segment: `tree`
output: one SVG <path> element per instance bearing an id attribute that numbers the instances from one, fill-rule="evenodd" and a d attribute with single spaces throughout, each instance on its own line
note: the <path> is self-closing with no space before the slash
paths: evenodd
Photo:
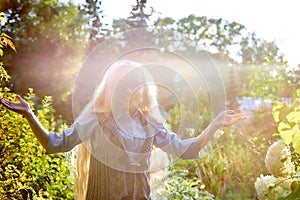
<path id="1" fill-rule="evenodd" d="M 16 51 L 15 47 L 12 41 L 11 40 L 12 38 L 5 33 L 0 29 L 0 57 L 2 57 L 4 53 L 3 49 L 7 47 L 8 46 L 14 50 Z M 2 81 L 8 81 L 10 77 L 4 68 L 4 65 L 1 58 L 0 67 L 0 78 L 1 84 L 2 86 Z M 0 12 L 0 24 L 2 23 L 6 23 L 6 19 L 4 18 L 5 14 L 6 13 Z"/>
<path id="2" fill-rule="evenodd" d="M 56 101 L 54 103 L 60 114 L 70 113 L 64 116 L 71 119 L 70 107 L 70 103 L 63 103 L 67 99 L 70 101 L 70 94 L 74 81 L 75 73 L 79 70 L 86 46 L 87 40 L 86 35 L 86 31 L 82 26 L 88 23 L 76 5 L 70 2 L 66 3 L 62 3 L 57 0 L 33 1 L 26 0 L 22 1 L 12 0 L 3 0 L 1 4 L 1 10 L 7 13 L 7 24 L 2 30 L 8 32 L 13 36 L 19 54 L 12 57 L 6 55 L 7 65 L 7 69 L 12 76 L 11 83 L 13 90 L 25 94 L 28 88 L 34 88 L 38 96 L 52 95 Z"/>
<path id="3" fill-rule="evenodd" d="M 263 39 L 261 39 L 257 38 L 255 33 L 248 33 L 248 35 L 244 36 L 240 42 L 240 49 L 239 54 L 242 58 L 242 63 L 247 64 L 260 64 L 268 62 L 279 63 L 283 62 L 284 61 L 283 56 L 279 53 L 279 49 L 274 41 L 273 42 L 269 42 Z"/>
<path id="4" fill-rule="evenodd" d="M 104 24 L 101 21 L 102 18 L 104 18 L 103 12 L 101 9 L 102 0 L 86 0 L 84 4 L 80 5 L 80 9 L 82 13 L 82 15 L 86 18 L 88 23 L 84 26 L 88 33 L 88 43 L 87 52 L 88 52 L 92 49 L 99 43 L 103 40 L 103 36 L 108 33 L 106 33 L 107 29 L 104 28 Z"/>
<path id="5" fill-rule="evenodd" d="M 242 35 L 246 28 L 242 25 L 238 23 L 234 22 L 230 22 L 226 20 L 222 19 L 218 19 L 208 18 L 204 16 L 199 17 L 194 15 L 188 15 L 190 16 L 181 19 L 177 21 L 171 20 L 168 18 L 159 18 L 155 24 L 160 27 L 169 27 L 176 31 L 181 33 L 192 40 L 198 44 L 195 45 L 214 53 L 220 53 L 229 56 L 230 54 L 229 50 L 232 46 L 236 45 L 236 43 Z"/>
<path id="6" fill-rule="evenodd" d="M 113 22 L 113 29 L 118 32 L 121 31 L 126 31 L 139 28 L 144 28 L 149 27 L 149 22 L 151 22 L 151 15 L 152 17 L 154 13 L 156 13 L 155 9 L 152 7 L 148 7 L 147 4 L 147 0 L 136 0 L 136 4 L 132 5 L 132 9 L 128 18 L 115 20 Z"/>

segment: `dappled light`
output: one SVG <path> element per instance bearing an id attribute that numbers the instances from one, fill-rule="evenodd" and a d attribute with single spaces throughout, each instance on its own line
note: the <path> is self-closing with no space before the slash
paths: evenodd
<path id="1" fill-rule="evenodd" d="M 0 199 L 151 199 L 155 200 L 168 199 L 283 199 L 292 200 L 300 198 L 300 65 L 292 67 L 276 42 L 258 36 L 244 25 L 225 18 L 212 18 L 195 14 L 178 19 L 170 17 L 156 17 L 162 15 L 145 0 L 138 0 L 128 4 L 131 10 L 126 18 L 115 19 L 108 24 L 109 18 L 102 9 L 105 0 L 87 1 L 18 1 L 4 0 L 0 4 L 0 178 Z"/>

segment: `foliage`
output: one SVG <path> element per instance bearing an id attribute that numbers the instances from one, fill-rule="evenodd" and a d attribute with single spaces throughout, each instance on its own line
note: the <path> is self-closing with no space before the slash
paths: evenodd
<path id="1" fill-rule="evenodd" d="M 236 98 L 239 94 L 238 95 L 240 88 L 240 84 L 238 84 L 236 74 L 236 69 L 235 71 L 232 65 L 229 69 L 229 78 L 226 95 L 228 97 L 226 98 L 229 103 L 228 107 L 230 108 L 228 109 L 235 110 L 239 106 L 237 102 Z"/>
<path id="2" fill-rule="evenodd" d="M 62 3 L 57 0 L 35 1 L 3 0 L 0 5 L 0 10 L 7 11 L 8 26 L 1 29 L 12 34 L 18 49 L 18 55 L 8 60 L 7 65 L 13 74 L 12 82 L 16 91 L 27 91 L 27 87 L 35 87 L 39 96 L 54 94 L 56 99 L 62 96 L 69 96 L 73 78 L 87 46 L 87 38 L 94 42 L 101 41 L 103 26 L 101 19 L 101 1 L 86 1 L 85 5 L 80 9 L 72 3 Z M 247 88 L 247 95 L 265 98 L 271 97 L 276 98 L 294 95 L 295 88 L 299 87 L 298 69 L 287 71 L 287 66 L 279 52 L 275 42 L 258 39 L 254 33 L 249 33 L 243 25 L 221 19 L 210 19 L 206 17 L 198 17 L 192 15 L 177 21 L 170 18 L 159 19 L 155 22 L 155 28 L 169 30 L 164 34 L 153 38 L 185 53 L 193 54 L 195 60 L 199 59 L 199 46 L 215 55 L 214 60 L 224 56 L 230 64 L 243 63 L 237 67 L 241 78 L 237 81 L 243 85 L 236 94 Z M 254 178 L 265 171 L 263 158 L 266 151 L 265 147 L 272 139 L 269 134 L 274 129 L 268 127 L 271 123 L 269 110 L 264 108 L 254 112 L 255 117 L 243 127 L 243 132 L 235 130 L 225 130 L 225 134 L 221 142 L 197 162 L 184 162 L 175 166 L 179 172 L 170 178 L 166 186 L 170 192 L 170 198 L 194 198 L 198 196 L 211 198 L 213 193 L 216 199 L 241 199 L 254 198 Z M 0 198 L 21 198 L 22 194 L 40 196 L 45 195 L 49 197 L 67 199 L 72 197 L 70 190 L 73 186 L 66 177 L 69 172 L 61 154 L 53 156 L 45 155 L 23 118 L 6 110 L 1 110 L 0 125 L 1 162 L 8 165 L 1 168 Z M 138 1 L 128 19 L 115 20 L 113 26 L 113 32 L 146 26 L 149 15 L 144 13 L 146 1 Z M 61 122 L 55 123 L 50 99 L 46 99 L 36 112 L 48 129 L 56 130 L 61 126 Z M 186 120 L 187 126 L 193 122 L 194 114 L 189 112 L 189 107 L 174 108 L 170 112 L 170 126 L 175 129 L 178 124 L 179 116 Z M 210 121 L 208 102 L 200 99 L 202 112 L 199 128 L 195 134 L 199 134 Z M 168 41 L 176 37 L 175 32 L 181 32 L 188 39 L 180 40 L 179 47 L 176 40 Z M 12 100 L 9 88 L 1 87 L 1 96 Z M 37 101 L 38 97 L 30 92 L 27 97 L 32 106 Z M 0 63 L 1 71 L 1 79 L 5 81 L 9 76 Z M 67 113 L 71 108 L 62 104 L 60 113 Z M 135 42 L 144 42 L 140 34 L 138 38 L 133 37 Z M 292 125 L 296 122 L 284 122 L 292 128 L 289 132 L 294 131 Z M 256 65 L 253 69 L 246 71 L 248 64 Z M 293 137 L 283 136 L 293 145 Z M 295 195 L 299 188 L 296 183 L 294 192 L 290 195 Z M 297 154 L 294 154 L 294 163 L 298 162 Z M 122 45 L 122 41 L 118 42 L 111 47 Z M 296 140 L 293 148 L 298 148 Z M 231 52 L 232 49 L 237 49 L 237 52 Z M 287 131 L 284 126 L 281 132 Z M 58 184 L 48 184 L 52 181 Z M 182 169 L 189 169 L 188 173 Z M 55 169 L 61 172 L 56 174 Z M 249 79 L 245 78 L 250 73 Z M 65 190 L 59 191 L 66 186 Z M 228 66 L 224 65 L 226 71 Z M 18 192 L 17 187 L 21 188 Z"/>
<path id="3" fill-rule="evenodd" d="M 256 191 L 259 199 L 263 200 L 264 199 L 277 199 L 281 197 L 285 197 L 290 196 L 295 196 L 292 194 L 298 192 L 299 181 L 300 181 L 299 177 L 295 176 L 295 165 L 294 165 L 289 147 L 285 145 L 283 140 L 278 140 L 272 144 L 269 148 L 265 159 L 265 163 L 270 175 L 264 176 L 262 173 L 257 179 L 254 185 L 255 185 Z"/>
<path id="4" fill-rule="evenodd" d="M 82 16 L 75 4 L 68 2 L 64 3 L 54 0 L 36 1 L 38 0 L 30 1 L 6 0 L 2 1 L 1 10 L 6 13 L 7 24 L 2 30 L 9 32 L 15 40 L 18 49 L 26 47 L 27 50 L 39 49 L 39 46 L 32 46 L 38 42 L 43 45 L 47 44 L 49 48 L 60 48 L 71 51 L 75 47 L 84 47 L 83 40 L 85 36 L 85 33 L 81 26 L 82 24 L 87 22 Z"/>
<path id="5" fill-rule="evenodd" d="M 112 25 L 114 33 L 115 32 L 132 30 L 133 29 L 145 28 L 149 26 L 148 24 L 152 21 L 151 18 L 156 11 L 155 11 L 153 7 L 148 7 L 146 3 L 146 0 L 136 0 L 136 4 L 132 5 L 132 9 L 130 13 L 129 17 L 128 17 L 124 19 L 114 19 Z"/>
<path id="6" fill-rule="evenodd" d="M 176 172 L 176 174 L 173 174 L 169 175 L 169 178 L 165 184 L 167 195 L 166 199 L 171 199 L 182 200 L 180 199 L 195 200 L 199 199 L 206 200 L 210 200 L 214 199 L 214 196 L 208 192 L 206 190 L 205 186 L 198 177 L 195 177 L 188 179 L 185 178 L 188 174 L 187 170 L 181 169 Z"/>
<path id="7" fill-rule="evenodd" d="M 192 15 L 183 18 L 178 21 L 171 20 L 168 18 L 158 19 L 155 24 L 159 27 L 172 27 L 176 31 L 180 32 L 193 41 L 197 42 L 197 46 L 198 45 L 205 49 L 209 50 L 211 52 L 220 52 L 221 54 L 228 55 L 229 53 L 228 49 L 234 42 L 235 38 L 241 35 L 241 32 L 246 28 L 242 25 L 232 21 L 232 23 L 222 19 L 218 19 L 208 18 L 205 16 L 200 17 Z"/>
<path id="8" fill-rule="evenodd" d="M 279 49 L 274 41 L 270 42 L 269 42 L 264 39 L 257 38 L 256 34 L 254 33 L 248 33 L 241 39 L 240 44 L 240 48 L 239 55 L 241 56 L 242 62 L 242 63 L 247 64 L 260 64 L 269 62 L 278 63 L 282 63 L 284 60 L 283 55 L 279 54 Z"/>
<path id="9" fill-rule="evenodd" d="M 269 63 L 271 64 L 266 64 L 261 66 L 257 65 L 253 65 L 250 72 L 249 77 L 250 80 L 248 90 L 243 93 L 250 96 L 255 97 L 271 98 L 275 100 L 284 97 L 288 97 L 292 98 L 294 92 L 298 85 L 298 81 L 295 75 L 300 69 L 293 69 L 291 70 L 287 68 L 287 63 L 275 64 Z"/>
<path id="10" fill-rule="evenodd" d="M 287 104 L 286 102 L 278 101 L 274 103 L 272 110 L 272 114 L 274 121 L 277 125 L 277 132 L 273 135 L 278 136 L 282 139 L 282 144 L 278 141 L 272 144 L 267 153 L 265 162 L 271 174 L 266 176 L 262 175 L 258 177 L 255 186 L 259 199 L 266 199 L 270 198 L 283 199 L 296 199 L 299 195 L 299 190 L 300 180 L 299 176 L 300 164 L 299 159 L 300 161 L 300 133 L 299 129 L 300 119 L 299 100 L 295 99 L 292 104 Z M 299 91 L 298 89 L 295 96 L 299 96 Z"/>
<path id="11" fill-rule="evenodd" d="M 84 50 L 87 44 L 87 30 L 83 29 L 83 24 L 87 24 L 87 20 L 75 4 L 70 2 L 61 2 L 57 0 L 34 1 L 30 0 L 19 1 L 15 0 L 1 0 L 0 10 L 6 13 L 7 24 L 0 29 L 11 34 L 19 54 L 12 56 L 9 51 L 5 56 L 6 64 L 6 69 L 13 76 L 10 80 L 10 85 L 11 89 L 20 93 L 25 94 L 28 88 L 34 88 L 37 98 L 48 95 L 52 95 L 55 99 L 54 106 L 59 110 L 59 114 L 64 113 L 64 118 L 71 118 L 70 108 L 70 104 L 63 101 L 70 100 L 70 93 L 75 80 L 74 76 L 79 69 L 85 51 Z"/>
<path id="12" fill-rule="evenodd" d="M 263 160 L 261 158 L 264 153 L 265 146 L 263 143 L 260 147 L 256 147 L 252 138 L 248 138 L 235 131 L 226 128 L 225 133 L 214 147 L 208 151 L 204 151 L 200 152 L 200 160 L 177 160 L 174 166 L 169 167 L 171 172 L 165 184 L 166 189 L 170 199 L 196 199 L 197 194 L 199 199 L 255 199 L 255 190 L 254 186 L 255 178 L 261 173 L 265 173 L 266 171 Z"/>
<path id="13" fill-rule="evenodd" d="M 72 179 L 68 178 L 70 171 L 66 161 L 64 154 L 46 155 L 44 150 L 35 137 L 25 119 L 20 115 L 5 109 L 1 109 L 0 126 L 0 150 L 1 154 L 0 159 L 1 166 L 0 171 L 0 193 L 3 199 L 25 199 L 30 198 L 39 199 L 37 198 L 69 199 L 73 198 L 74 184 Z M 36 111 L 38 117 L 41 121 L 45 128 L 51 131 L 59 131 L 67 127 L 59 120 L 54 121 L 54 111 L 51 105 L 52 99 L 46 96 L 42 103 L 42 108 Z M 16 96 L 11 94 L 8 88 L 1 88 L 0 95 L 5 98 L 12 101 Z M 25 99 L 29 101 L 30 105 L 33 106 L 35 97 L 31 89 Z"/>
<path id="14" fill-rule="evenodd" d="M 15 51 L 16 51 L 15 47 L 12 41 L 11 40 L 12 38 L 3 32 L 0 31 L 0 56 L 3 56 L 3 51 L 2 49 L 3 47 L 7 47 L 7 45 L 13 49 Z M 6 21 L 5 17 L 4 19 L 5 13 L 1 12 L 0 12 L 0 23 L 5 23 Z"/>
<path id="15" fill-rule="evenodd" d="M 30 128 L 25 118 L 20 115 L 6 109 L 1 106 L 0 115 L 0 199 L 73 199 L 74 181 L 68 177 L 70 169 L 66 162 L 64 154 L 46 155 L 44 150 L 35 137 Z M 45 128 L 51 131 L 60 131 L 66 127 L 62 120 L 58 120 L 54 121 L 54 110 L 52 106 L 52 97 L 45 97 L 39 109 L 35 110 L 38 116 Z M 12 94 L 9 88 L 1 85 L 0 90 L 0 97 L 13 101 L 17 96 Z M 36 97 L 31 88 L 25 98 L 29 103 L 34 111 L 33 105 L 36 103 Z M 1 80 L 5 82 L 10 77 L 2 67 L 0 76 L 6 78 Z M 11 39 L 9 35 L 3 34 L 6 38 Z"/>
<path id="16" fill-rule="evenodd" d="M 0 30 L 0 57 L 4 56 L 3 55 L 3 49 L 8 46 L 14 50 L 16 51 L 15 47 L 12 41 L 11 40 L 12 38 L 8 35 Z M 4 68 L 3 63 L 1 58 L 0 65 L 0 79 L 1 83 L 3 80 L 7 82 L 10 77 Z M 5 14 L 6 13 L 0 12 L 0 24 L 2 23 L 6 23 Z"/>
<path id="17" fill-rule="evenodd" d="M 292 105 L 287 105 L 286 103 L 282 102 L 277 102 L 273 107 L 272 112 L 274 119 L 275 122 L 278 123 L 278 134 L 284 141 L 286 145 L 290 145 L 293 147 L 293 151 L 297 154 L 300 154 L 300 132 L 299 128 L 300 120 L 300 116 L 299 101 L 297 100 L 296 99 Z M 298 89 L 298 95 L 300 91 Z"/>
<path id="18" fill-rule="evenodd" d="M 300 198 L 300 175 L 298 174 L 295 178 L 295 179 L 291 184 L 291 188 L 292 192 L 288 195 L 287 196 L 278 198 L 278 200 L 299 200 Z"/>
<path id="19" fill-rule="evenodd" d="M 128 19 L 128 25 L 132 28 L 140 28 L 147 27 L 147 21 L 149 21 L 151 16 L 152 16 L 155 11 L 152 6 L 150 9 L 149 15 L 146 11 L 145 13 L 147 5 L 146 4 L 146 0 L 136 0 L 136 5 L 133 5 L 132 8 L 131 15 Z"/>
<path id="20" fill-rule="evenodd" d="M 103 36 L 107 33 L 104 33 L 108 30 L 104 28 L 104 24 L 100 21 L 104 18 L 103 11 L 101 8 L 102 1 L 100 0 L 86 0 L 84 4 L 80 5 L 80 9 L 82 14 L 87 20 L 87 24 L 84 25 L 85 28 L 84 28 L 87 32 L 88 41 L 87 54 L 90 51 L 98 44 L 103 40 Z"/>
<path id="21" fill-rule="evenodd" d="M 204 96 L 200 95 L 198 97 L 198 101 L 197 105 L 191 105 L 193 104 L 187 105 L 182 104 L 178 105 L 174 105 L 168 112 L 168 120 L 167 118 L 168 128 L 169 128 L 175 132 L 178 133 L 180 138 L 183 139 L 197 136 L 198 135 L 207 127 L 210 121 L 211 117 L 210 109 L 208 105 L 209 101 L 208 97 L 203 95 Z M 200 113 L 195 113 L 194 111 L 199 109 Z M 190 128 L 194 129 L 196 130 L 190 130 L 192 129 Z"/>
<path id="22" fill-rule="evenodd" d="M 260 157 L 263 149 L 262 147 L 253 146 L 253 139 L 247 137 L 238 131 L 226 130 L 224 134 L 212 150 L 202 155 L 200 153 L 200 159 L 198 165 L 201 179 L 206 186 L 207 191 L 215 195 L 217 199 L 253 199 L 255 192 L 253 185 L 255 178 L 260 172 L 264 171 L 263 162 Z M 259 170 L 252 170 L 254 169 L 261 169 Z"/>
<path id="23" fill-rule="evenodd" d="M 19 53 L 8 61 L 6 66 L 10 66 L 9 71 L 14 75 L 11 80 L 14 91 L 25 92 L 28 87 L 34 88 L 38 96 L 52 95 L 55 98 L 54 105 L 57 111 L 66 118 L 71 119 L 71 114 L 66 114 L 71 109 L 69 104 L 71 91 L 74 81 L 74 77 L 80 66 L 84 54 L 92 48 L 99 42 L 110 32 L 115 32 L 133 29 L 133 28 L 149 26 L 149 22 L 153 22 L 155 28 L 165 28 L 169 33 L 160 37 L 165 43 L 170 38 L 174 38 L 174 32 L 179 32 L 191 40 L 189 41 L 180 41 L 185 48 L 181 52 L 189 52 L 197 51 L 199 46 L 211 52 L 217 53 L 221 56 L 236 58 L 235 54 L 230 55 L 230 49 L 234 48 L 242 52 L 242 45 L 243 38 L 247 38 L 247 31 L 244 26 L 235 22 L 231 22 L 221 19 L 215 19 L 204 17 L 190 16 L 176 21 L 169 18 L 159 19 L 155 21 L 151 18 L 155 10 L 151 7 L 148 12 L 146 1 L 137 0 L 129 17 L 125 19 L 115 20 L 112 25 L 113 29 L 108 30 L 102 20 L 103 16 L 103 11 L 101 10 L 102 0 L 93 1 L 87 0 L 84 3 L 77 6 L 71 2 L 52 0 L 40 1 L 36 0 L 32 1 L 26 0 L 20 2 L 16 0 L 4 0 L 0 7 L 2 11 L 7 11 L 8 26 L 4 28 L 14 36 Z M 269 50 L 268 45 L 263 41 L 255 43 L 258 39 L 252 35 L 251 38 L 251 49 L 262 46 L 265 46 L 258 51 L 249 51 L 251 55 L 262 54 L 266 55 Z M 194 54 L 195 60 L 198 58 L 198 54 Z M 206 69 L 202 71 L 210 71 Z"/>
<path id="24" fill-rule="evenodd" d="M 215 79 L 216 72 L 211 69 L 216 67 L 221 74 L 228 92 L 227 95 L 231 103 L 231 107 L 235 109 L 239 106 L 235 103 L 235 97 L 245 95 L 244 90 L 250 91 L 246 95 L 252 95 L 251 91 L 255 91 L 259 88 L 266 89 L 256 84 L 267 84 L 272 83 L 272 74 L 269 74 L 267 69 L 264 74 L 271 78 L 266 79 L 261 75 L 261 81 L 256 81 L 257 77 L 248 77 L 249 73 L 253 76 L 257 76 L 257 73 L 264 70 L 266 64 L 271 65 L 279 65 L 282 70 L 287 65 L 284 61 L 275 42 L 269 42 L 263 39 L 258 38 L 255 34 L 248 31 L 244 25 L 235 22 L 231 22 L 223 19 L 215 19 L 204 16 L 200 16 L 191 15 L 176 21 L 170 18 L 159 18 L 155 23 L 155 28 L 167 30 L 165 34 L 156 38 L 163 44 L 167 44 L 175 49 L 178 54 L 190 59 L 195 64 L 208 80 L 208 85 L 214 89 L 211 90 L 220 93 L 220 88 L 214 88 L 216 85 L 214 81 L 209 82 L 210 79 Z M 213 67 L 204 67 L 206 66 L 201 59 L 201 50 L 209 53 L 211 58 L 215 64 Z M 260 66 L 256 68 L 263 68 L 258 71 L 252 70 L 249 64 Z M 285 91 L 278 82 L 278 89 Z M 282 73 L 283 80 L 288 80 Z M 178 37 L 178 32 L 183 36 Z M 268 88 L 268 92 L 274 88 Z M 178 41 L 173 39 L 179 37 Z M 251 82 L 249 87 L 249 80 Z"/>
<path id="25" fill-rule="evenodd" d="M 231 79 L 228 79 L 229 86 L 228 88 L 230 100 L 235 99 L 236 95 L 247 95 L 264 99 L 268 98 L 279 99 L 282 97 L 292 97 L 295 90 L 299 85 L 299 80 L 297 77 L 298 69 L 288 69 L 288 65 L 280 54 L 275 42 L 269 42 L 265 40 L 257 38 L 254 33 L 249 33 L 245 27 L 240 24 L 220 19 L 209 19 L 204 17 L 189 16 L 178 21 L 169 18 L 159 19 L 156 23 L 156 27 L 172 30 L 158 39 L 162 40 L 168 38 L 173 38 L 173 33 L 177 31 L 191 39 L 187 40 L 182 39 L 178 48 L 188 52 L 197 52 L 199 46 L 210 52 L 216 52 L 214 59 L 224 56 L 229 59 L 229 64 L 234 65 L 235 68 L 231 75 L 227 72 L 232 79 L 234 73 L 241 76 L 236 82 L 243 86 L 238 88 L 239 91 L 234 90 L 235 94 L 231 94 L 234 84 Z M 268 172 L 263 162 L 267 150 L 264 148 L 274 140 L 270 135 L 275 129 L 270 110 L 270 108 L 262 107 L 258 110 L 252 110 L 254 117 L 246 121 L 237 129 L 227 129 L 221 141 L 209 152 L 202 156 L 197 164 L 184 161 L 185 165 L 176 166 L 178 171 L 185 169 L 189 169 L 188 175 L 185 174 L 183 179 L 193 182 L 193 177 L 199 177 L 201 184 L 205 185 L 205 189 L 210 193 L 214 195 L 216 199 L 252 199 L 256 198 L 256 192 L 254 187 L 254 183 L 259 174 Z M 176 107 L 170 110 L 170 127 L 176 127 L 178 124 L 178 119 L 183 120 L 183 119 L 196 118 L 184 107 Z M 228 49 L 237 48 L 238 58 Z M 199 55 L 194 57 L 199 60 Z M 233 104 L 234 109 L 238 106 Z M 192 188 L 185 188 L 186 191 Z M 250 68 L 250 64 L 255 67 Z M 181 186 L 177 186 L 179 191 Z M 247 90 L 244 94 L 241 92 Z M 180 193 L 184 193 L 182 189 Z"/>
<path id="26" fill-rule="evenodd" d="M 224 129 L 225 132 L 216 145 L 211 150 L 202 150 L 200 153 L 200 159 L 196 161 L 178 160 L 173 168 L 170 169 L 173 173 L 168 182 L 168 186 L 175 190 L 169 195 L 175 195 L 171 197 L 180 199 L 179 196 L 182 195 L 181 198 L 185 195 L 192 199 L 193 190 L 198 188 L 198 192 L 205 192 L 214 196 L 214 199 L 253 199 L 255 195 L 254 180 L 259 174 L 266 172 L 263 158 L 266 152 L 265 147 L 270 142 L 259 132 L 250 134 L 252 130 L 248 130 L 242 124 L 243 129 L 236 127 L 236 129 Z M 176 128 L 178 122 L 184 121 L 184 124 L 190 124 L 196 119 L 195 115 L 189 112 L 189 109 L 181 107 L 175 107 L 169 111 L 170 117 L 169 121 L 171 128 Z M 201 109 L 204 122 L 198 134 L 206 127 L 210 120 L 209 109 L 203 109 L 208 103 L 204 100 Z M 184 138 L 181 132 L 180 137 Z M 261 169 L 259 170 L 252 170 L 254 169 Z"/>
<path id="27" fill-rule="evenodd" d="M 270 42 L 256 37 L 255 33 L 252 33 L 247 30 L 245 26 L 236 22 L 232 22 L 222 19 L 207 18 L 206 16 L 200 16 L 191 15 L 176 21 L 169 18 L 160 18 L 155 22 L 155 26 L 159 28 L 165 28 L 169 30 L 177 31 L 193 41 L 194 43 L 194 51 L 199 47 L 214 53 L 218 53 L 221 55 L 231 58 L 236 62 L 240 62 L 245 64 L 250 63 L 263 63 L 267 57 L 272 57 L 272 61 L 277 62 L 281 62 L 283 59 L 278 50 L 279 50 L 275 42 Z M 232 49 L 237 49 L 236 51 L 232 51 Z"/>

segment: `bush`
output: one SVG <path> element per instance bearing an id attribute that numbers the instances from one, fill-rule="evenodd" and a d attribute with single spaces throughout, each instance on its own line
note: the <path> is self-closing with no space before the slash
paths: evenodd
<path id="1" fill-rule="evenodd" d="M 197 175 L 195 175 L 195 170 L 197 170 L 195 167 L 195 161 L 191 160 L 182 160 L 180 159 L 176 161 L 175 165 L 170 167 L 170 172 L 167 178 L 164 182 L 164 186 L 165 190 L 164 195 L 165 196 L 156 198 L 157 199 L 171 199 L 182 200 L 180 199 L 193 200 L 199 199 L 204 200 L 211 200 L 215 197 L 207 191 L 205 185 Z"/>
<path id="2" fill-rule="evenodd" d="M 224 129 L 225 133 L 220 140 L 210 152 L 200 157 L 198 164 L 198 175 L 206 186 L 207 191 L 215 195 L 216 199 L 254 199 L 255 195 L 254 181 L 258 175 L 266 170 L 261 156 L 263 153 L 262 148 L 252 145 L 257 142 L 250 137 L 231 129 Z"/>
<path id="3" fill-rule="evenodd" d="M 64 154 L 46 155 L 44 150 L 35 137 L 30 128 L 25 118 L 20 115 L 6 109 L 1 109 L 0 122 L 0 161 L 1 165 L 0 172 L 0 191 L 1 199 L 37 199 L 41 198 L 58 199 L 73 199 L 74 181 L 69 177 L 70 173 L 70 168 L 68 165 Z M 52 99 L 50 97 L 46 97 L 42 102 L 42 109 L 36 111 L 38 117 L 41 121 L 45 128 L 51 131 L 60 131 L 59 129 L 66 128 L 61 120 L 54 122 L 54 110 L 51 106 Z M 15 95 L 10 95 L 8 88 L 1 88 L 0 92 L 1 96 L 9 100 L 15 99 Z M 25 98 L 32 106 L 35 95 L 34 95 L 31 90 Z"/>
<path id="4" fill-rule="evenodd" d="M 224 134 L 213 148 L 206 152 L 200 152 L 200 160 L 177 160 L 173 169 L 171 168 L 171 174 L 167 180 L 166 186 L 167 192 L 171 199 L 198 199 L 217 199 L 255 199 L 256 193 L 254 186 L 255 179 L 261 173 L 265 173 L 267 170 L 264 165 L 264 161 L 262 158 L 265 153 L 263 149 L 265 145 L 259 147 L 255 146 L 256 141 L 251 141 L 253 138 L 243 135 L 232 129 L 224 129 Z"/>
<path id="5" fill-rule="evenodd" d="M 66 158 L 64 154 L 46 155 L 44 150 L 35 137 L 24 117 L 1 106 L 0 115 L 0 199 L 73 199 L 74 183 L 73 179 L 69 178 L 70 168 L 67 163 Z M 52 97 L 45 97 L 42 102 L 35 111 L 43 126 L 50 131 L 60 131 L 66 127 L 62 120 L 54 120 L 54 110 L 52 107 Z M 10 78 L 5 69 L 3 62 L 0 62 L 0 97 L 13 101 L 17 95 L 11 93 L 10 89 L 5 86 Z M 9 36 L 0 32 L 0 56 L 2 56 L 4 47 L 8 45 L 14 49 L 14 46 Z M 25 98 L 34 110 L 34 103 L 36 104 L 36 97 L 31 88 Z M 4 17 L 4 13 L 0 13 L 0 23 L 5 21 Z"/>
<path id="6" fill-rule="evenodd" d="M 277 132 L 274 136 L 279 136 L 281 139 L 273 143 L 269 149 L 265 159 L 265 164 L 269 171 L 268 175 L 261 174 L 257 179 L 255 183 L 256 191 L 259 199 L 268 199 L 272 198 L 289 200 L 294 199 L 299 199 L 300 189 L 300 140 L 300 130 L 299 132 L 300 115 L 299 100 L 295 99 L 290 105 L 283 102 L 276 102 L 273 106 L 272 113 L 274 121 L 277 125 Z M 296 96 L 300 96 L 300 90 L 295 92 Z"/>

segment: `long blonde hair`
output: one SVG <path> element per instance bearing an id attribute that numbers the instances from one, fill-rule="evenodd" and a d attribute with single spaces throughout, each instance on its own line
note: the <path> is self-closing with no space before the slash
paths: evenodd
<path id="1" fill-rule="evenodd" d="M 87 105 L 76 120 L 77 121 L 83 120 L 88 113 L 92 112 L 96 113 L 99 112 L 111 114 L 113 111 L 113 102 L 112 100 L 114 95 L 115 89 L 118 83 L 125 75 L 134 71 L 138 71 L 136 78 L 141 78 L 143 85 L 143 92 L 141 104 L 139 108 L 146 114 L 150 116 L 153 119 L 160 123 L 164 123 L 165 121 L 160 112 L 157 97 L 157 88 L 152 77 L 150 72 L 142 65 L 133 61 L 123 60 L 114 63 L 109 67 L 100 81 L 95 91 L 92 99 Z M 90 167 L 90 158 L 91 154 L 88 150 L 90 146 L 90 140 L 86 140 L 81 144 L 79 145 L 78 152 L 77 164 L 78 174 L 76 186 L 77 190 L 75 197 L 75 199 L 81 200 L 86 198 L 88 178 Z"/>

